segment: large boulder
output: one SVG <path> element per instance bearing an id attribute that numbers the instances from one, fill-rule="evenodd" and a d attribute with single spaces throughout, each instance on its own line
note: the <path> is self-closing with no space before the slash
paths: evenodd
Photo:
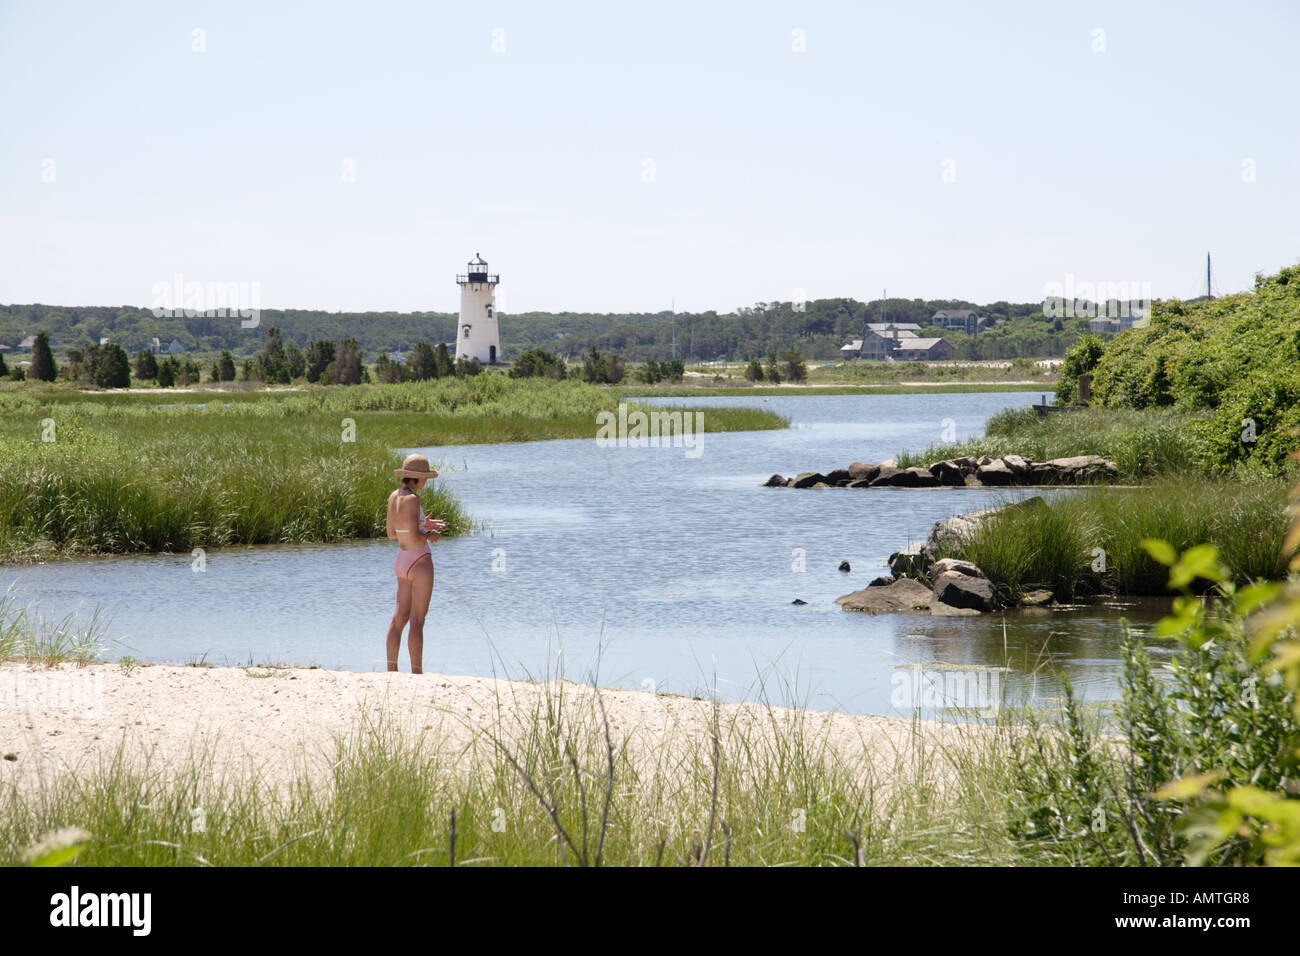
<path id="1" fill-rule="evenodd" d="M 847 469 L 836 469 L 826 474 L 825 480 L 828 484 L 837 485 L 841 483 L 847 484 L 848 481 L 852 480 L 851 472 Z"/>
<path id="2" fill-rule="evenodd" d="M 1028 478 L 1031 472 L 1033 463 L 1019 455 L 1006 455 L 1000 459 L 1016 477 L 1018 482 Z"/>
<path id="3" fill-rule="evenodd" d="M 939 577 L 946 573 L 958 573 L 973 577 L 985 577 L 983 573 L 973 562 L 952 558 L 944 558 L 934 562 L 927 571 L 927 576 L 932 585 L 936 582 Z"/>
<path id="4" fill-rule="evenodd" d="M 1118 475 L 1118 465 L 1097 455 L 1083 455 L 1049 460 L 1045 464 L 1060 476 L 1060 483 L 1072 483 L 1079 484 L 1114 480 Z"/>
<path id="5" fill-rule="evenodd" d="M 937 576 L 934 581 L 934 595 L 937 600 L 952 607 L 973 609 L 977 611 L 991 611 L 997 608 L 997 596 L 992 584 L 987 578 L 973 576 L 957 571 L 947 571 Z"/>
<path id="6" fill-rule="evenodd" d="M 928 587 L 914 579 L 902 578 L 885 585 L 875 585 L 837 598 L 835 602 L 847 610 L 874 613 L 929 612 L 934 596 Z"/>
<path id="7" fill-rule="evenodd" d="M 978 460 L 970 456 L 962 456 L 951 460 L 953 464 L 957 466 L 962 471 L 964 475 L 973 475 L 976 471 L 978 467 Z"/>
<path id="8" fill-rule="evenodd" d="M 914 543 L 902 551 L 891 554 L 888 562 L 890 569 L 896 578 L 925 576 L 932 562 L 932 555 L 921 543 Z"/>
<path id="9" fill-rule="evenodd" d="M 929 472 L 933 475 L 940 485 L 949 486 L 965 486 L 965 474 L 961 468 L 955 461 L 946 460 L 933 463 L 929 466 Z"/>
<path id="10" fill-rule="evenodd" d="M 820 483 L 823 484 L 826 482 L 826 476 L 815 472 L 802 474 L 796 478 L 791 486 L 795 488 L 810 488 Z"/>
<path id="11" fill-rule="evenodd" d="M 981 484 L 993 486 L 1003 486 L 1015 483 L 1015 475 L 1005 462 L 999 459 L 993 460 L 979 466 L 976 475 Z"/>
<path id="12" fill-rule="evenodd" d="M 853 481 L 872 480 L 879 474 L 880 468 L 878 464 L 856 461 L 851 463 L 847 469 L 850 477 Z"/>
<path id="13" fill-rule="evenodd" d="M 937 487 L 940 483 L 929 470 L 917 466 L 904 469 L 891 468 L 887 470 L 883 466 L 880 474 L 872 483 L 872 487 Z"/>
<path id="14" fill-rule="evenodd" d="M 782 476 L 778 474 L 773 474 L 763 485 L 762 487 L 786 487 L 786 479 Z"/>
<path id="15" fill-rule="evenodd" d="M 871 486 L 871 479 L 864 479 L 860 480 L 852 480 L 845 486 L 851 488 L 866 488 Z"/>

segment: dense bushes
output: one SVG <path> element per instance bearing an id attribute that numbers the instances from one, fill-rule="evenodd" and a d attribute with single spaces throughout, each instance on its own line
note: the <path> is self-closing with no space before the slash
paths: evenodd
<path id="1" fill-rule="evenodd" d="M 1108 343 L 1096 366 L 1093 385 L 1094 401 L 1110 407 L 1146 408 L 1166 405 L 1193 411 L 1211 410 L 1215 413 L 1193 429 L 1208 452 L 1207 465 L 1216 468 L 1240 468 L 1256 474 L 1281 474 L 1300 427 L 1300 280 L 1300 265 L 1267 277 L 1257 277 L 1255 292 L 1190 303 L 1175 301 L 1154 303 L 1150 326 L 1127 331 Z"/>

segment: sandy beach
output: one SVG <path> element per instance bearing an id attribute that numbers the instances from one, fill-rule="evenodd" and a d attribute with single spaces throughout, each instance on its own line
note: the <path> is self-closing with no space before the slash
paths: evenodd
<path id="1" fill-rule="evenodd" d="M 539 683 L 475 677 L 347 672 L 300 668 L 247 668 L 101 664 L 46 667 L 9 662 L 0 666 L 0 782 L 31 793 L 62 774 L 88 775 L 120 754 L 137 765 L 175 771 L 201 755 L 211 773 L 256 775 L 269 784 L 285 784 L 306 769 L 312 776 L 330 767 L 340 739 L 382 719 L 409 739 L 421 739 L 466 768 L 495 754 L 494 738 L 509 743 L 536 722 L 529 719 L 562 697 L 566 722 L 602 738 L 601 703 L 616 747 L 625 745 L 634 763 L 687 764 L 711 746 L 715 709 L 710 701 L 642 691 L 601 689 L 598 700 L 591 687 L 570 682 Z M 821 745 L 825 754 L 869 773 L 895 767 L 921 750 L 952 743 L 982 729 L 950 723 L 796 710 L 747 703 L 718 705 L 716 724 L 724 747 L 738 731 L 752 741 L 797 729 Z"/>

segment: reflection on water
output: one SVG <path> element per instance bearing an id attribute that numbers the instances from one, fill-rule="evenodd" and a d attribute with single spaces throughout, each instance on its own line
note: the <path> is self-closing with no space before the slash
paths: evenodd
<path id="1" fill-rule="evenodd" d="M 426 634 L 425 669 L 456 674 L 555 675 L 691 695 L 712 691 L 727 699 L 758 698 L 869 713 L 943 709 L 944 700 L 918 697 L 899 676 L 976 678 L 992 667 L 1008 702 L 1059 696 L 1058 671 L 1092 701 L 1114 697 L 1121 616 L 1145 626 L 1163 611 L 1163 602 L 1079 609 L 1060 613 L 1019 612 L 1000 617 L 868 616 L 844 612 L 832 601 L 883 573 L 888 553 L 925 537 L 934 521 L 1023 495 L 1015 490 L 961 489 L 799 491 L 758 487 L 771 474 L 842 466 L 855 459 L 875 461 L 938 441 L 947 418 L 962 436 L 979 433 L 987 416 L 1005 406 L 1031 404 L 1036 394 L 963 395 L 734 397 L 710 399 L 711 404 L 764 406 L 790 418 L 796 427 L 782 431 L 705 435 L 698 460 L 670 448 L 598 448 L 593 440 L 418 449 L 451 466 L 440 479 L 486 527 L 484 533 L 434 544 L 435 588 Z M 344 544 L 242 548 L 209 553 L 204 572 L 194 573 L 189 555 L 109 558 L 7 569 L 23 595 L 49 617 L 100 605 L 112 618 L 113 654 L 151 661 L 282 662 L 361 670 L 383 669 L 383 638 L 393 599 L 393 543 L 374 541 Z M 853 572 L 836 570 L 846 558 Z"/>

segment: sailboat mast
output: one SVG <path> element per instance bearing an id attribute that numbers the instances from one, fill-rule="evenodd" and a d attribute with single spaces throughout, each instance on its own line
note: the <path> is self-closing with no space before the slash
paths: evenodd
<path id="1" fill-rule="evenodd" d="M 1209 252 L 1207 252 L 1206 272 L 1207 284 L 1207 300 L 1212 299 L 1211 257 Z"/>

